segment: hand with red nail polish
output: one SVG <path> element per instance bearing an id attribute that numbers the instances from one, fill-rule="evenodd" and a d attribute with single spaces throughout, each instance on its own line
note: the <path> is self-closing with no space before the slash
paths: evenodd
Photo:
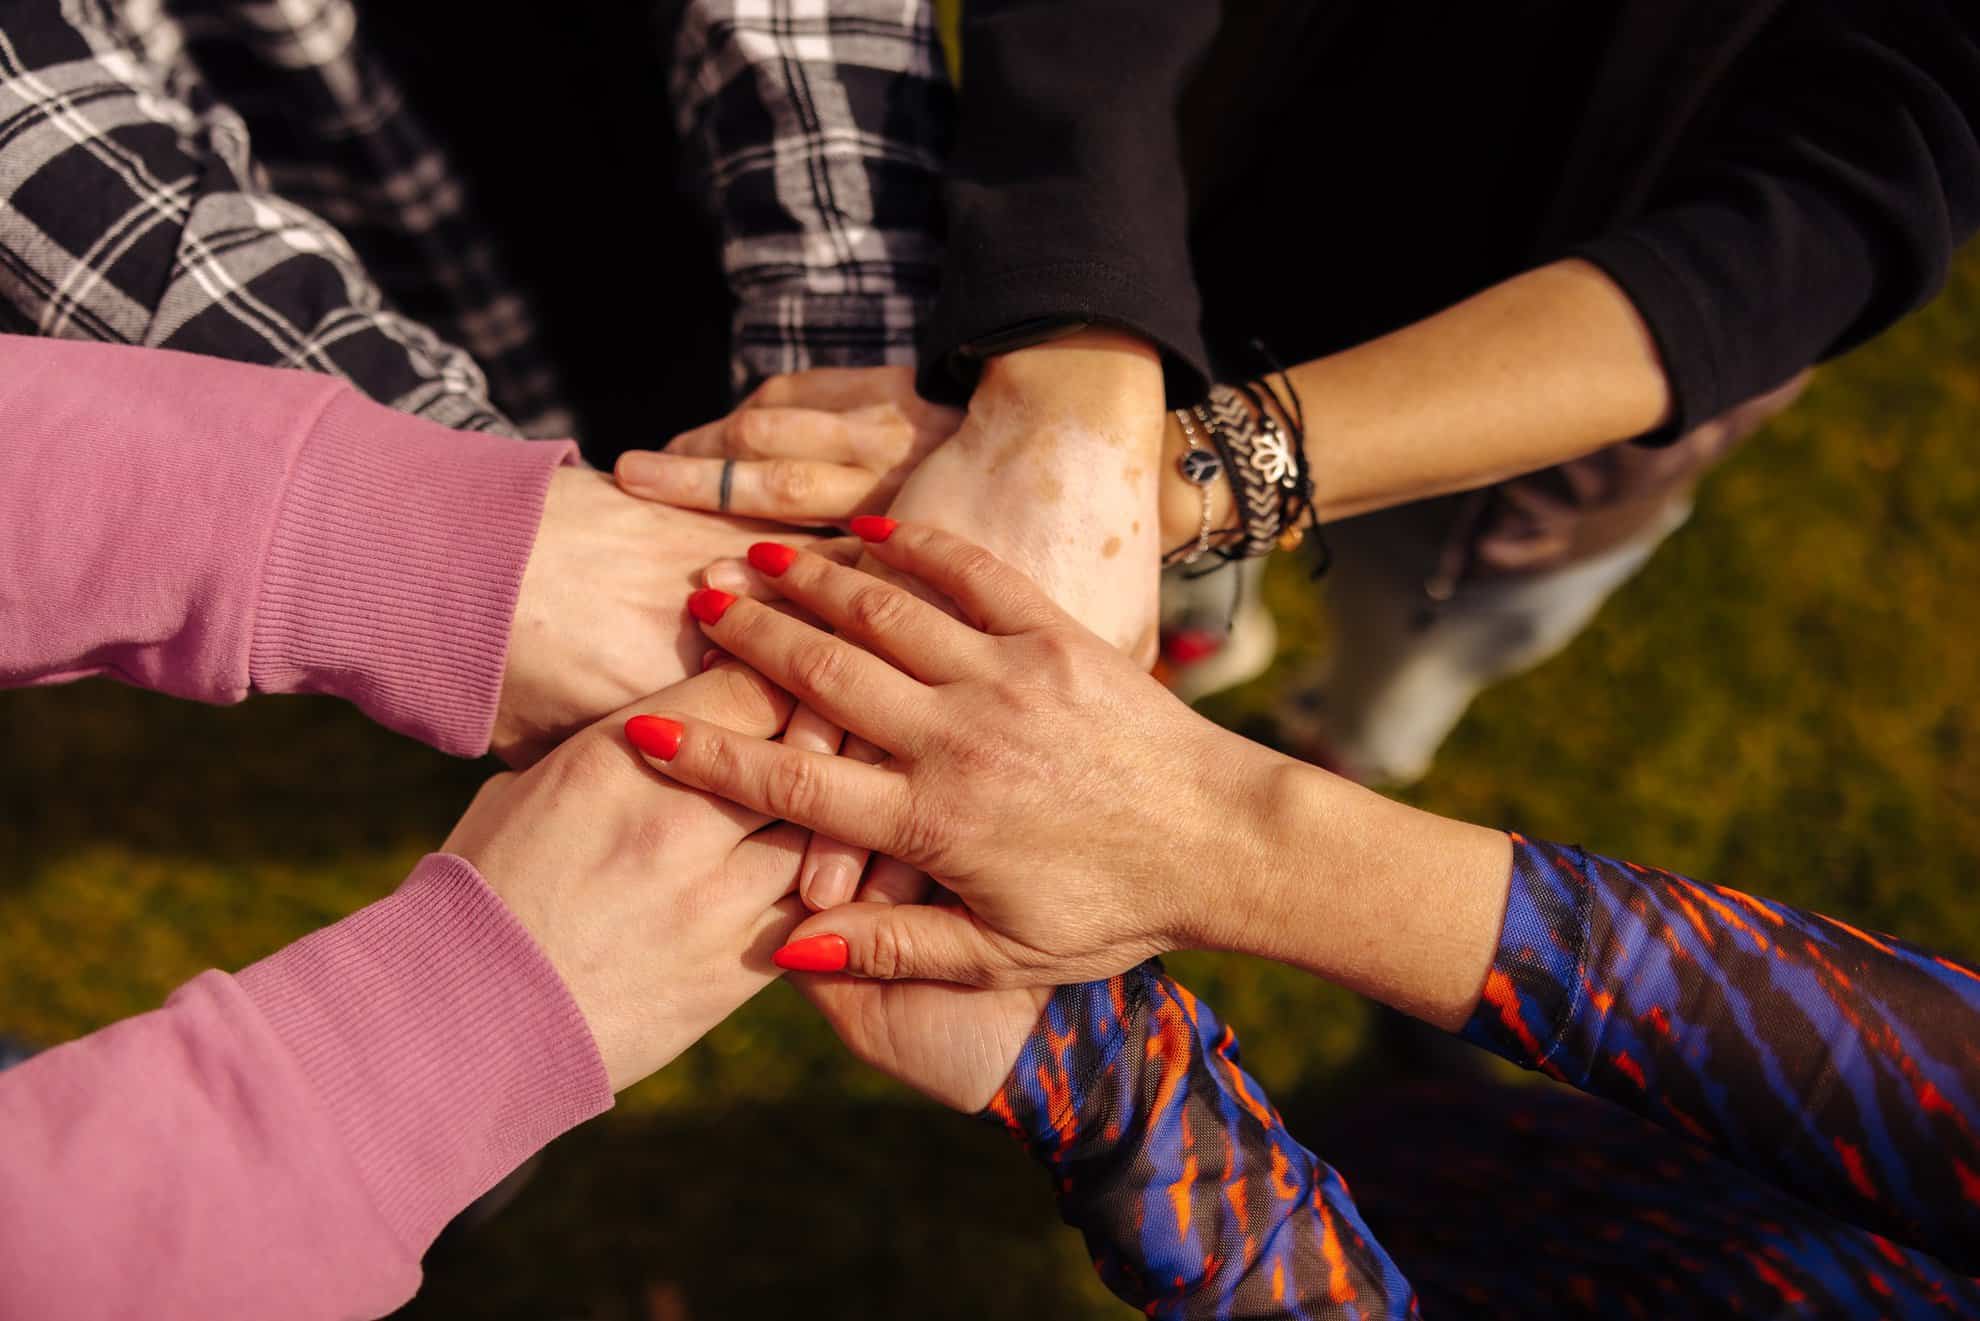
<path id="1" fill-rule="evenodd" d="M 1151 955 L 1196 941 L 1204 892 L 1172 881 L 1179 871 L 1220 868 L 1248 844 L 1230 834 L 1232 800 L 1267 787 L 1280 758 L 1198 717 L 1128 659 L 1074 622 L 1023 576 L 967 542 L 923 525 L 901 524 L 867 544 L 871 556 L 960 608 L 963 620 L 878 577 L 800 552 L 777 577 L 787 600 L 837 632 L 835 636 L 748 598 L 703 612 L 710 641 L 793 694 L 805 707 L 866 741 L 875 757 L 830 756 L 752 739 L 690 719 L 656 768 L 668 776 L 933 874 L 963 905 L 840 903 L 808 919 L 780 960 L 790 967 L 888 980 L 937 979 L 994 987 L 1093 980 L 1123 971 Z"/>
<path id="2" fill-rule="evenodd" d="M 848 948 L 846 940 L 838 935 L 826 934 L 793 941 L 777 950 L 772 959 L 778 967 L 791 971 L 827 973 L 841 972 L 846 968 L 848 960 Z"/>
<path id="3" fill-rule="evenodd" d="M 635 715 L 625 722 L 624 731 L 629 741 L 644 754 L 662 761 L 670 760 L 676 755 L 684 727 L 679 721 L 665 717 L 650 715 Z"/>
<path id="4" fill-rule="evenodd" d="M 764 525 L 671 508 L 632 497 L 595 472 L 568 467 L 554 473 L 511 621 L 507 656 L 492 732 L 492 750 L 512 766 L 527 765 L 585 725 L 694 672 L 706 644 L 684 604 L 710 561 L 737 561 L 772 529 Z M 777 533 L 791 547 L 817 545 L 817 539 L 797 532 Z M 848 537 L 841 545 L 842 554 L 859 544 Z"/>
<path id="5" fill-rule="evenodd" d="M 789 980 L 815 1006 L 856 1058 L 938 1102 L 969 1115 L 980 1112 L 1005 1082 L 1051 995 L 1050 986 L 987 990 L 934 981 L 880 981 L 840 975 L 809 975 L 794 968 Z M 819 962 L 831 961 L 826 948 L 818 945 Z"/>
<path id="6" fill-rule="evenodd" d="M 717 624 L 738 598 L 731 593 L 713 588 L 701 588 L 693 592 L 687 599 L 687 610 L 704 625 Z"/>
<path id="7" fill-rule="evenodd" d="M 971 1115 L 982 1110 L 1008 1076 L 1052 991 L 1049 987 L 982 990 L 936 982 L 874 981 L 847 976 L 796 976 L 792 983 L 822 1014 L 857 1058 L 941 1103 Z M 829 933 L 792 941 L 774 955 L 777 965 L 793 973 L 837 974 L 847 967 L 849 952 L 845 938 Z"/>
<path id="8" fill-rule="evenodd" d="M 641 701 L 634 711 L 606 718 L 572 737 L 525 772 L 500 774 L 485 785 L 443 847 L 473 864 L 558 970 L 589 1027 L 615 1091 L 663 1066 L 780 973 L 772 958 L 804 910 L 793 891 L 808 831 L 787 825 L 764 829 L 770 818 L 687 790 L 651 773 L 642 757 L 663 760 L 676 755 L 689 717 L 768 737 L 784 726 L 791 699 L 744 665 L 723 665 Z"/>
<path id="9" fill-rule="evenodd" d="M 738 659 L 881 752 L 872 763 L 811 754 L 687 719 L 672 758 L 655 765 L 681 782 L 923 869 L 960 903 L 849 903 L 811 916 L 794 933 L 788 959 L 837 964 L 842 937 L 845 973 L 865 984 L 945 981 L 993 989 L 1098 981 L 1173 948 L 1230 949 L 1291 963 L 1442 1027 L 1461 1027 L 1475 1008 L 1505 909 L 1509 843 L 1505 834 L 1423 813 L 1251 742 L 1197 715 L 1120 653 L 1078 625 L 1022 575 L 973 544 L 921 524 L 904 523 L 868 552 L 953 601 L 964 621 L 876 577 L 801 552 L 780 577 L 787 600 L 837 631 L 835 635 L 755 602 L 737 601 L 708 633 Z M 1396 894 L 1413 887 L 1436 893 L 1435 905 L 1398 906 Z M 884 1024 L 884 1001 L 859 1007 Z"/>
<path id="10" fill-rule="evenodd" d="M 750 547 L 747 556 L 750 565 L 767 576 L 778 577 L 789 568 L 797 553 L 794 547 L 780 542 L 757 542 Z"/>

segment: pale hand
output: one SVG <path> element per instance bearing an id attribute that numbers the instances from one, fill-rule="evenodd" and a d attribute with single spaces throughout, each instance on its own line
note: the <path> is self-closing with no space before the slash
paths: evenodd
<path id="1" fill-rule="evenodd" d="M 498 774 L 483 787 L 442 848 L 471 862 L 535 940 L 566 983 L 593 1035 L 615 1092 L 661 1068 L 780 974 L 770 958 L 805 911 L 792 893 L 806 832 L 789 824 L 758 833 L 770 818 L 654 776 L 621 733 L 627 715 L 659 709 L 689 713 L 767 738 L 777 732 L 790 711 L 790 700 L 744 666 L 725 663 L 577 733 L 526 772 Z"/>
<path id="2" fill-rule="evenodd" d="M 802 526 L 836 525 L 860 514 L 883 513 L 918 464 L 958 430 L 963 414 L 917 396 L 911 367 L 820 368 L 770 379 L 727 416 L 678 436 L 664 451 L 630 451 L 620 457 L 614 472 L 622 489 L 641 498 L 689 509 L 720 511 L 723 467 L 732 460 L 728 512 Z"/>
<path id="3" fill-rule="evenodd" d="M 970 1114 L 982 1110 L 1008 1077 L 1052 992 L 1050 986 L 989 990 L 928 981 L 876 981 L 843 976 L 791 974 L 796 987 L 818 1009 L 856 1058 L 944 1105 Z"/>
<path id="4" fill-rule="evenodd" d="M 511 766 L 526 766 L 579 728 L 641 696 L 696 673 L 706 647 L 683 608 L 708 560 L 738 555 L 767 531 L 761 524 L 667 508 L 626 496 L 602 474 L 570 467 L 555 472 L 518 598 L 491 749 Z M 816 545 L 816 539 L 793 533 L 785 538 L 797 545 Z"/>

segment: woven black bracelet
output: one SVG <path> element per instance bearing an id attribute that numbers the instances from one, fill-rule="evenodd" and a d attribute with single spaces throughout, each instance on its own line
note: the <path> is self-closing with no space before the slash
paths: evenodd
<path id="1" fill-rule="evenodd" d="M 1257 383 L 1283 416 L 1291 432 L 1297 467 L 1296 479 L 1289 494 L 1282 520 L 1281 547 L 1293 549 L 1310 533 L 1314 550 L 1315 563 L 1310 576 L 1316 579 L 1326 574 L 1332 563 L 1332 552 L 1319 523 L 1315 501 L 1316 485 L 1312 477 L 1303 402 L 1283 362 L 1260 340 L 1254 339 L 1251 345 L 1268 369 Z M 1273 387 L 1270 377 L 1275 373 L 1284 387 L 1284 397 Z"/>
<path id="2" fill-rule="evenodd" d="M 1214 386 L 1206 403 L 1199 406 L 1198 414 L 1224 454 L 1242 531 L 1234 542 L 1218 551 L 1227 559 L 1256 558 L 1275 550 L 1284 506 L 1279 483 L 1265 475 L 1282 467 L 1282 455 L 1261 454 L 1261 444 L 1265 444 L 1254 414 L 1239 389 L 1222 385 Z"/>

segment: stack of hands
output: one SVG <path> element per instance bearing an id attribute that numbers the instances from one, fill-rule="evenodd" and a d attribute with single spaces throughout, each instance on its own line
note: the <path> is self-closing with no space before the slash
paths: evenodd
<path id="1" fill-rule="evenodd" d="M 541 945 L 578 999 L 617 1090 L 661 1067 L 785 968 L 858 1056 L 951 1106 L 980 1109 L 1003 1080 L 1054 984 L 1110 974 L 1196 937 L 1151 879 L 1118 872 L 1123 843 L 1173 822 L 1174 803 L 1129 800 L 1175 788 L 1176 772 L 1211 782 L 1244 744 L 1196 717 L 1152 680 L 1162 523 L 1157 477 L 1166 420 L 1158 359 L 1138 341 L 1098 330 L 993 360 L 965 413 L 921 400 L 908 368 L 824 369 L 769 381 L 731 414 L 656 451 L 625 454 L 613 483 L 576 468 L 557 472 L 518 603 L 494 749 L 521 772 L 491 780 L 444 847 L 472 861 Z M 1094 730 L 1169 766 L 1110 767 L 1094 803 L 1067 798 L 1101 766 Z M 795 931 L 808 908 L 844 919 L 829 934 Z M 1110 899 L 1077 887 L 1083 871 L 1120 882 Z M 1056 885 L 1010 884 L 1050 857 Z M 1000 832 L 1026 845 L 1007 861 L 984 849 Z M 867 650 L 831 640 L 799 620 L 821 620 Z M 834 524 L 866 533 L 867 542 L 815 532 Z M 1053 769 L 1050 744 L 1083 754 Z M 924 523 L 889 539 L 897 519 Z"/>

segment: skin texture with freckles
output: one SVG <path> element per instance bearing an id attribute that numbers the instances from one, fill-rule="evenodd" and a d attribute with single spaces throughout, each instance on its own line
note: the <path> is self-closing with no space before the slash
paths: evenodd
<path id="1" fill-rule="evenodd" d="M 838 639 L 744 599 L 707 628 L 711 639 L 887 753 L 875 766 L 806 755 L 687 719 L 677 755 L 657 764 L 669 775 L 773 815 L 885 851 L 928 870 L 967 907 L 851 904 L 811 918 L 795 936 L 843 935 L 855 975 L 949 980 L 989 987 L 1060 984 L 1109 977 L 1162 950 L 1195 947 L 1239 950 L 1290 963 L 1449 1029 L 1469 1020 L 1496 946 L 1509 878 L 1507 836 L 1414 810 L 1252 743 L 1203 719 L 1049 601 L 1027 580 L 968 544 L 924 526 L 904 525 L 870 553 L 955 601 L 975 630 L 902 593 L 887 605 L 885 637 L 868 627 L 874 597 L 889 593 L 860 573 L 802 554 L 782 580 L 788 596 L 840 631 Z"/>
<path id="2" fill-rule="evenodd" d="M 1090 331 L 990 360 L 961 429 L 910 477 L 892 507 L 895 517 L 932 522 L 984 545 L 1029 574 L 1071 614 L 1110 642 L 1152 661 L 1160 556 L 1152 515 L 1159 510 L 1155 473 L 1165 415 L 1159 359 L 1144 343 L 1112 331 Z M 1122 472 L 1119 482 L 1097 480 L 1096 473 Z"/>

